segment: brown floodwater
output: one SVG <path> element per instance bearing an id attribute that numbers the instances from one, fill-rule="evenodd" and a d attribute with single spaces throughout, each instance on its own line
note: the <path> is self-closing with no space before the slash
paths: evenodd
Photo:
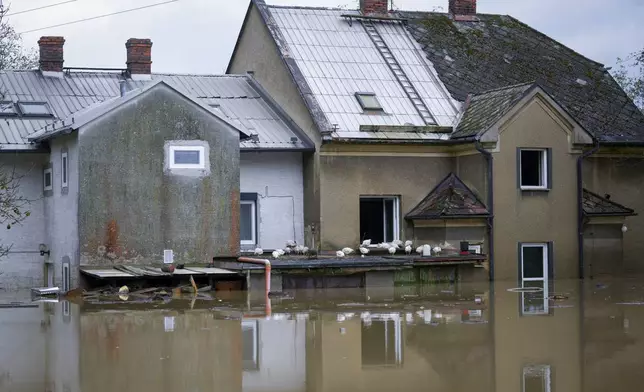
<path id="1" fill-rule="evenodd" d="M 0 307 L 0 392 L 107 392 L 179 392 L 219 391 L 242 392 L 443 391 L 581 392 L 616 390 L 641 391 L 644 381 L 644 280 L 629 280 L 559 281 L 549 284 L 551 299 L 542 291 L 522 293 L 511 291 L 517 284 L 505 283 L 472 285 L 452 284 L 345 290 L 295 291 L 266 303 L 262 293 L 213 293 L 211 297 L 188 297 L 144 303 L 137 297 L 101 299 L 84 302 L 35 303 L 21 308 Z"/>

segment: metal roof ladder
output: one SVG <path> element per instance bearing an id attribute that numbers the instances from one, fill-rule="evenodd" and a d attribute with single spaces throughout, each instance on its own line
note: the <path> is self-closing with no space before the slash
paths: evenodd
<path id="1" fill-rule="evenodd" d="M 362 20 L 361 22 L 369 36 L 402 87 L 408 97 L 412 102 L 417 111 L 424 121 L 426 125 L 436 125 L 436 122 L 428 108 L 402 68 L 372 21 L 368 20 Z"/>

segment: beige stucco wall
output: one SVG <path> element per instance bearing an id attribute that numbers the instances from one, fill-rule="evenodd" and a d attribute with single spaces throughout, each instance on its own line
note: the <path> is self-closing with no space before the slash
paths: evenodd
<path id="1" fill-rule="evenodd" d="M 483 155 L 477 151 L 475 151 L 468 154 L 455 157 L 456 172 L 459 177 L 486 205 L 488 204 L 487 195 L 487 163 Z"/>
<path id="2" fill-rule="evenodd" d="M 499 152 L 494 152 L 495 254 L 495 279 L 505 279 L 516 280 L 518 276 L 518 254 L 517 247 L 519 242 L 553 242 L 554 273 L 556 278 L 570 278 L 578 276 L 577 237 L 576 154 L 571 153 L 567 132 L 568 126 L 544 100 L 536 96 L 517 112 L 501 127 L 497 147 Z M 552 148 L 552 160 L 553 186 L 549 192 L 531 192 L 521 191 L 517 186 L 517 147 L 531 147 Z"/>
<path id="3" fill-rule="evenodd" d="M 321 160 L 320 180 L 324 187 L 324 191 L 321 196 L 322 230 L 322 249 L 340 249 L 346 246 L 356 246 L 360 241 L 360 213 L 359 204 L 360 196 L 398 196 L 400 200 L 400 240 L 405 240 L 412 237 L 411 224 L 404 220 L 404 216 L 414 207 L 442 180 L 453 170 L 453 158 L 430 156 L 403 156 L 392 153 L 382 152 L 372 156 L 326 155 L 324 151 Z"/>
<path id="4" fill-rule="evenodd" d="M 642 238 L 644 231 L 644 185 L 644 150 L 640 149 L 625 150 L 615 153 L 602 148 L 599 153 L 584 161 L 583 181 L 584 187 L 600 195 L 611 194 L 611 200 L 636 210 L 634 211 L 640 215 L 632 217 L 627 217 L 625 223 L 629 230 L 623 235 L 623 273 L 628 274 L 644 274 L 644 265 L 641 256 L 644 251 L 644 242 Z"/>
<path id="5" fill-rule="evenodd" d="M 237 49 L 231 60 L 228 73 L 237 74 L 243 74 L 253 70 L 255 79 L 268 91 L 275 100 L 303 130 L 315 144 L 317 150 L 321 142 L 321 137 L 288 70 L 280 56 L 277 48 L 255 5 L 252 5 L 238 43 Z M 320 186 L 318 174 L 318 154 L 307 153 L 303 155 L 304 197 L 304 223 L 306 228 L 305 233 L 310 232 L 310 225 L 314 224 L 319 227 L 319 202 Z M 308 238 L 307 245 L 311 246 L 311 242 Z"/>

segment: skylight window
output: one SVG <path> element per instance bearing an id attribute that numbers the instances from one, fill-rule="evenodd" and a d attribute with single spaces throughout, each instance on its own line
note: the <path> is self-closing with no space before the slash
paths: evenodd
<path id="1" fill-rule="evenodd" d="M 15 107 L 16 106 L 12 103 L 14 102 L 7 101 L 4 101 L 0 102 L 0 115 L 3 116 L 16 116 L 17 114 Z"/>
<path id="2" fill-rule="evenodd" d="M 376 96 L 374 93 L 361 92 L 357 92 L 355 95 L 363 110 L 368 111 L 366 110 L 376 111 L 374 110 L 382 111 L 383 109 Z"/>
<path id="3" fill-rule="evenodd" d="M 46 102 L 18 102 L 19 107 L 21 112 L 23 116 L 29 116 L 48 117 L 53 116 Z"/>

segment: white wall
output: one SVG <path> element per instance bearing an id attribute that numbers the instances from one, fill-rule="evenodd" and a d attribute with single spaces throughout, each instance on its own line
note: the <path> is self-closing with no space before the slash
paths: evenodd
<path id="1" fill-rule="evenodd" d="M 306 320 L 258 320 L 258 341 L 259 371 L 243 371 L 242 388 L 244 392 L 306 392 Z"/>
<path id="2" fill-rule="evenodd" d="M 304 240 L 303 217 L 303 184 L 302 157 L 301 153 L 291 152 L 242 152 L 240 166 L 240 189 L 242 193 L 258 193 L 258 245 L 264 249 L 278 249 L 284 247 L 286 241 L 294 239 L 298 244 L 303 244 Z"/>
<path id="3" fill-rule="evenodd" d="M 4 245 L 12 245 L 11 253 L 0 259 L 0 288 L 10 291 L 23 288 L 40 287 L 44 285 L 43 270 L 43 257 L 37 252 L 40 244 L 46 242 L 46 232 L 43 196 L 43 166 L 49 154 L 21 153 L 4 152 L 0 156 L 0 171 L 15 170 L 16 175 L 20 176 L 19 191 L 23 196 L 31 201 L 24 209 L 30 211 L 31 215 L 22 223 L 7 230 L 5 225 L 0 228 L 0 242 Z"/>

